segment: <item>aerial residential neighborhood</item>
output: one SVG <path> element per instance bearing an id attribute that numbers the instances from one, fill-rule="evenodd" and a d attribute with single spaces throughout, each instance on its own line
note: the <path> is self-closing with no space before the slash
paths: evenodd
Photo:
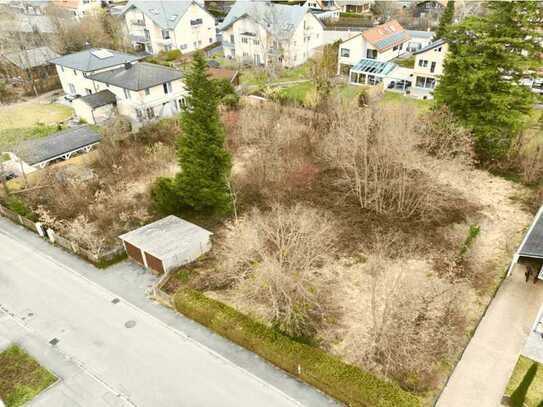
<path id="1" fill-rule="evenodd" d="M 214 0 L 0 0 L 0 407 L 39 406 L 178 406 L 541 407 L 543 403 L 543 5 L 540 1 Z"/>

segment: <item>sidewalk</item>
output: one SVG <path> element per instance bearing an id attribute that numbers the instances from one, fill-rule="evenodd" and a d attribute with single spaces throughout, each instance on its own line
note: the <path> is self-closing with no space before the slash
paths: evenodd
<path id="1" fill-rule="evenodd" d="M 543 281 L 535 285 L 531 282 L 525 283 L 524 266 L 517 264 L 510 277 L 505 280 L 498 291 L 448 382 L 436 405 L 438 407 L 496 407 L 500 405 L 505 388 L 543 300 Z"/>

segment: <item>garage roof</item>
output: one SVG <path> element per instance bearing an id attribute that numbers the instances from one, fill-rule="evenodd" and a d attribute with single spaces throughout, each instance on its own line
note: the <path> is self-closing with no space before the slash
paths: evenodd
<path id="1" fill-rule="evenodd" d="M 543 217 L 542 215 L 543 211 L 540 209 L 533 223 L 527 233 L 521 246 L 519 250 L 518 255 L 525 257 L 538 258 L 543 258 Z"/>
<path id="2" fill-rule="evenodd" d="M 199 241 L 206 242 L 212 233 L 196 225 L 172 215 L 164 218 L 122 235 L 119 238 L 160 259 L 164 259 L 182 252 L 189 248 L 194 241 Z"/>

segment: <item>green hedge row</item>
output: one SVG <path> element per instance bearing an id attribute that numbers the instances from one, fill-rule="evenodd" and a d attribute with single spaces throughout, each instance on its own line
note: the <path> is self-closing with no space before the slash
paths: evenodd
<path id="1" fill-rule="evenodd" d="M 403 390 L 396 384 L 387 382 L 344 362 L 317 348 L 300 343 L 254 320 L 224 304 L 209 298 L 195 290 L 184 287 L 177 291 L 174 297 L 175 308 L 184 315 L 206 326 L 219 334 L 252 351 L 284 370 L 301 379 L 349 406 L 372 407 L 398 407 L 419 406 L 419 400 L 416 396 Z"/>

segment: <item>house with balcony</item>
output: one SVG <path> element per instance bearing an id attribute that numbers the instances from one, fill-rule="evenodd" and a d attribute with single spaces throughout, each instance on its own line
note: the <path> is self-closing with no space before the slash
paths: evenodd
<path id="1" fill-rule="evenodd" d="M 192 1 L 178 0 L 174 1 L 160 0 L 130 0 L 120 15 L 124 17 L 126 30 L 133 45 L 142 49 L 151 54 L 177 49 L 184 53 L 190 53 L 206 47 L 216 42 L 215 18 L 204 8 L 203 1 Z"/>
<path id="2" fill-rule="evenodd" d="M 443 73 L 445 59 L 448 51 L 448 45 L 445 40 L 440 39 L 430 44 L 418 51 L 414 53 L 415 57 L 415 64 L 413 69 L 414 73 L 414 84 L 411 91 L 412 95 L 418 98 L 427 99 L 433 98 L 433 92 L 439 81 L 440 77 Z"/>
<path id="3" fill-rule="evenodd" d="M 269 1 L 260 2 L 244 1 L 238 0 L 234 5 L 219 28 L 222 32 L 224 53 L 227 58 L 236 60 L 241 63 L 258 65 L 279 64 L 285 67 L 293 67 L 304 63 L 312 56 L 316 49 L 322 45 L 324 28 L 321 22 L 315 16 L 308 7 L 273 3 Z"/>
<path id="4" fill-rule="evenodd" d="M 407 46 L 411 39 L 409 32 L 402 27 L 397 20 L 392 20 L 383 24 L 365 31 L 342 42 L 339 47 L 338 64 L 338 74 L 349 75 L 351 68 L 367 59 L 382 62 L 387 62 L 392 60 L 407 52 Z"/>

